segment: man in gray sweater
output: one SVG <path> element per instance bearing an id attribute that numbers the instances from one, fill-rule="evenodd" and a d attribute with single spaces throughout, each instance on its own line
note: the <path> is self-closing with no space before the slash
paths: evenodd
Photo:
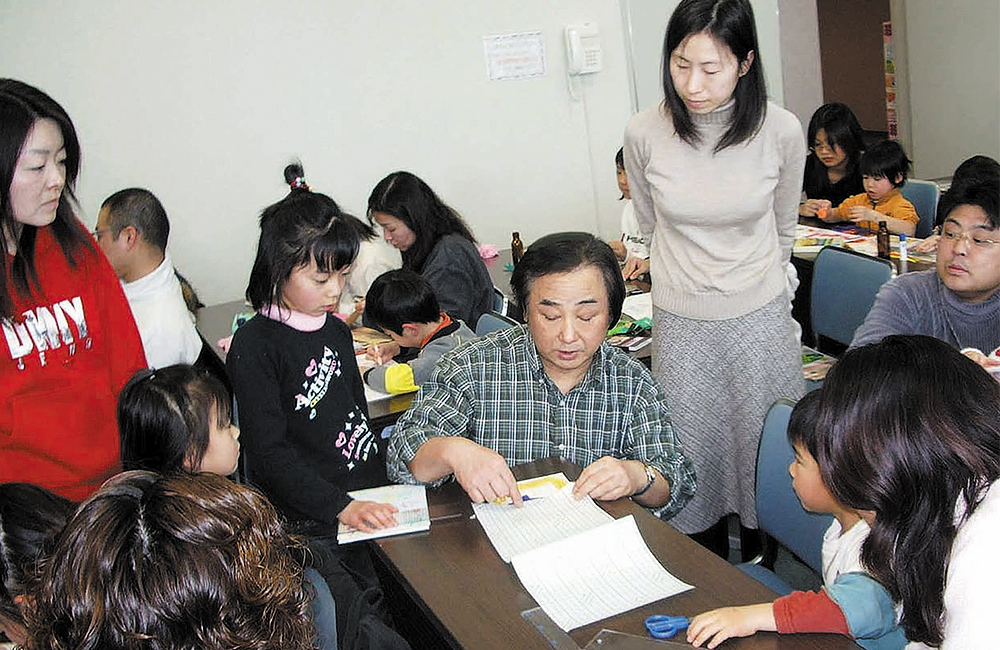
<path id="1" fill-rule="evenodd" d="M 892 334 L 924 334 L 939 338 L 964 351 L 989 370 L 1000 373 L 1000 218 L 998 214 L 1000 187 L 994 180 L 954 188 L 942 198 L 940 207 L 945 211 L 935 270 L 900 275 L 884 285 L 865 321 L 856 331 L 852 347 L 874 342 Z"/>

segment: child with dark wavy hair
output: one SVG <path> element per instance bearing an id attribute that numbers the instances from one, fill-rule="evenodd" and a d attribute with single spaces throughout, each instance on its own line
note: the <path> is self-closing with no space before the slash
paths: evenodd
<path id="1" fill-rule="evenodd" d="M 851 349 L 840 358 L 824 381 L 816 426 L 822 436 L 816 455 L 824 482 L 838 501 L 860 511 L 872 529 L 862 548 L 862 563 L 902 606 L 901 624 L 909 640 L 944 650 L 996 647 L 996 589 L 1000 579 L 1000 563 L 995 547 L 1000 531 L 1000 384 L 978 365 L 942 340 L 926 336 L 894 335 L 872 344 Z"/>
<path id="2" fill-rule="evenodd" d="M 46 546 L 60 533 L 76 507 L 75 503 L 44 488 L 28 483 L 2 483 L 0 487 L 0 631 L 16 644 L 24 644 L 26 632 L 22 609 L 25 603 L 25 595 L 35 572 L 39 559 L 44 556 Z"/>
<path id="3" fill-rule="evenodd" d="M 58 539 L 27 601 L 28 647 L 34 650 L 65 648 L 113 650 L 156 650 L 257 648 L 263 650 L 312 649 L 307 593 L 303 585 L 301 563 L 302 545 L 287 534 L 275 509 L 255 490 L 212 474 L 162 476 L 153 472 L 132 471 L 113 478 L 81 505 Z"/>

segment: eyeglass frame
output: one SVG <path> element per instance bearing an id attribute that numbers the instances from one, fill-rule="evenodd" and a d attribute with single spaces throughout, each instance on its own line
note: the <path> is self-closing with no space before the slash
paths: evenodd
<path id="1" fill-rule="evenodd" d="M 814 144 L 809 146 L 809 151 L 813 153 L 818 153 L 819 150 L 824 149 L 834 154 L 839 146 L 836 144 L 822 143 L 820 144 Z"/>
<path id="2" fill-rule="evenodd" d="M 949 232 L 948 229 L 949 224 L 946 223 L 941 227 L 940 236 L 943 240 L 955 245 L 967 239 L 973 245 L 981 250 L 990 249 L 993 245 L 1000 244 L 1000 240 L 994 239 L 978 239 L 972 235 L 973 231 L 981 229 L 986 229 L 985 226 L 977 226 L 968 230 L 959 230 L 959 232 Z"/>

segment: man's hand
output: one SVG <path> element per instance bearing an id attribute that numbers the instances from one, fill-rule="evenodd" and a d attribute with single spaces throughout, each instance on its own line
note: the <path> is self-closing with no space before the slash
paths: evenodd
<path id="1" fill-rule="evenodd" d="M 395 525 L 395 514 L 398 510 L 394 505 L 369 501 L 352 500 L 338 515 L 338 520 L 351 528 L 367 533 Z"/>
<path id="2" fill-rule="evenodd" d="M 636 279 L 642 275 L 649 272 L 650 264 L 649 259 L 641 259 L 634 257 L 629 257 L 626 261 L 622 269 L 623 278 L 627 281 Z"/>
<path id="3" fill-rule="evenodd" d="M 582 471 L 573 488 L 573 496 L 578 499 L 589 494 L 593 499 L 607 501 L 630 496 L 645 486 L 647 480 L 643 464 L 637 461 L 630 461 L 622 460 L 609 456 L 604 456 L 593 462 Z"/>
<path id="4" fill-rule="evenodd" d="M 521 506 L 522 500 L 515 479 L 505 459 L 496 452 L 464 438 L 450 438 L 447 456 L 455 477 L 474 503 L 489 502 L 509 497 L 516 506 Z"/>

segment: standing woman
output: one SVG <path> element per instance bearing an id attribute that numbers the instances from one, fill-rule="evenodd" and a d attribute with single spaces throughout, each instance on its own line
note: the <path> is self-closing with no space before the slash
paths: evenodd
<path id="1" fill-rule="evenodd" d="M 474 329 L 480 316 L 492 308 L 493 282 L 479 254 L 473 234 L 459 214 L 441 200 L 425 182 L 413 174 L 405 171 L 398 171 L 390 174 L 380 181 L 373 190 L 368 201 L 368 219 L 382 228 L 385 240 L 401 252 L 403 268 L 417 272 L 431 283 L 442 310 L 452 317 L 460 319 Z"/>
<path id="2" fill-rule="evenodd" d="M 4 285 L 0 295 L 0 317 L 8 358 L 0 363 L 0 482 L 29 481 L 76 501 L 85 498 L 119 469 L 118 437 L 115 421 L 116 397 L 130 375 L 146 365 L 141 341 L 117 276 L 75 215 L 73 189 L 80 165 L 80 148 L 74 125 L 62 107 L 42 91 L 16 80 L 0 78 L 0 238 Z"/>
<path id="3" fill-rule="evenodd" d="M 810 146 L 810 153 L 807 158 L 803 182 L 803 192 L 805 198 L 799 207 L 799 214 L 803 216 L 816 217 L 818 209 L 835 207 L 849 197 L 864 192 L 860 168 L 860 159 L 864 148 L 862 128 L 850 107 L 842 103 L 828 103 L 816 110 L 811 118 L 807 132 L 807 141 Z"/>
<path id="4" fill-rule="evenodd" d="M 663 46 L 665 104 L 640 112 L 629 121 L 625 134 L 626 166 L 636 213 L 645 238 L 652 238 L 651 259 L 653 314 L 653 372 L 666 391 L 679 439 L 696 466 L 699 488 L 692 501 L 670 522 L 685 534 L 706 533 L 696 539 L 721 555 L 729 552 L 725 516 L 736 512 L 746 528 L 756 528 L 754 467 L 764 411 L 779 397 L 797 398 L 804 391 L 799 346 L 793 327 L 786 284 L 806 154 L 800 124 L 791 113 L 767 101 L 752 10 L 747 0 L 683 0 L 670 17 Z"/>

